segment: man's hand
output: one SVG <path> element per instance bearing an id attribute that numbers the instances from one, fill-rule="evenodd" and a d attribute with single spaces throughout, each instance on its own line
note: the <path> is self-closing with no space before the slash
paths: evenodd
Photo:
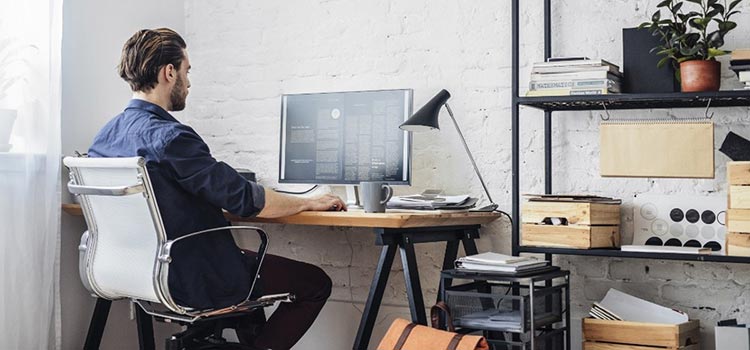
<path id="1" fill-rule="evenodd" d="M 337 196 L 330 194 L 326 194 L 318 197 L 310 198 L 297 197 L 279 193 L 269 189 L 265 189 L 265 205 L 257 217 L 266 218 L 274 218 L 288 216 L 296 214 L 302 211 L 343 211 L 347 210 L 345 203 Z"/>
<path id="2" fill-rule="evenodd" d="M 308 210 L 315 211 L 346 211 L 347 209 L 345 204 L 343 200 L 339 197 L 335 195 L 331 194 L 325 194 L 318 197 L 310 198 L 309 206 Z"/>

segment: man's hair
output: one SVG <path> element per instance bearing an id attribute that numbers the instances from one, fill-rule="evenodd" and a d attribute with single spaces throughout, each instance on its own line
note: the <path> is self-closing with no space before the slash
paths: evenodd
<path id="1" fill-rule="evenodd" d="M 154 88 L 158 82 L 158 73 L 161 67 L 170 64 L 179 70 L 184 57 L 183 51 L 186 47 L 186 43 L 180 35 L 168 28 L 160 28 L 156 29 L 144 29 L 137 32 L 124 44 L 118 71 L 119 75 L 128 83 L 133 91 L 141 91 L 146 92 Z"/>

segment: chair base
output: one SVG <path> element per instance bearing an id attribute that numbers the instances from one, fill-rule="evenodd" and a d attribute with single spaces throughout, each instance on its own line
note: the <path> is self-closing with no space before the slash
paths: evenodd
<path id="1" fill-rule="evenodd" d="M 218 315 L 210 318 L 202 319 L 193 323 L 179 322 L 164 318 L 150 316 L 139 307 L 137 307 L 137 321 L 139 341 L 139 350 L 155 350 L 152 319 L 162 322 L 176 323 L 186 327 L 183 331 L 173 335 L 165 340 L 165 350 L 194 350 L 215 349 L 238 350 L 258 350 L 250 345 L 266 320 L 263 307 L 245 312 L 241 312 Z M 102 339 L 112 301 L 101 298 L 98 298 L 92 317 L 83 350 L 98 350 Z M 237 332 L 240 343 L 227 341 L 222 335 L 225 329 L 238 329 L 239 317 L 251 318 L 249 323 L 241 325 L 252 329 L 248 332 Z"/>
<path id="2" fill-rule="evenodd" d="M 187 324 L 185 330 L 179 333 L 173 335 L 165 341 L 165 350 L 203 350 L 207 349 L 258 350 L 249 345 L 254 340 L 254 336 L 266 320 L 262 308 L 248 313 L 222 317 L 218 319 L 207 319 L 191 324 Z M 253 327 L 252 332 L 253 337 L 248 339 L 241 336 L 239 332 L 237 333 L 240 343 L 230 342 L 225 339 L 222 335 L 225 329 L 237 329 L 239 322 L 236 317 L 253 317 L 253 322 L 244 326 Z"/>

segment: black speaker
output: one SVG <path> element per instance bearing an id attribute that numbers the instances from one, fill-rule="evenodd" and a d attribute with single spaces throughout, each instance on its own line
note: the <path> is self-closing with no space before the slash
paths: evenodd
<path id="1" fill-rule="evenodd" d="M 655 93 L 680 92 L 680 86 L 675 76 L 675 71 L 670 63 L 661 68 L 657 68 L 658 61 L 663 57 L 649 51 L 661 43 L 659 36 L 653 36 L 647 29 L 629 28 L 623 28 L 623 92 L 628 93 Z"/>

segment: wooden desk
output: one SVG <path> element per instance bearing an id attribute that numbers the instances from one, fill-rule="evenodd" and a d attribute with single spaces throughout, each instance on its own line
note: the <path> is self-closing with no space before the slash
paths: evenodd
<path id="1" fill-rule="evenodd" d="M 480 225 L 495 221 L 501 214 L 480 212 L 441 213 L 427 212 L 366 213 L 359 211 L 348 212 L 305 212 L 283 218 L 269 219 L 240 217 L 227 213 L 225 215 L 229 221 L 235 222 L 354 227 L 366 227 L 374 229 L 376 245 L 382 246 L 379 260 L 356 337 L 353 350 L 366 350 L 368 346 L 396 252 L 400 251 L 412 321 L 423 325 L 427 324 L 414 244 L 433 242 L 446 242 L 443 269 L 452 269 L 461 242 L 467 255 L 478 253 L 474 239 L 479 238 Z M 82 216 L 82 211 L 78 204 L 63 204 L 63 210 L 68 214 Z"/>

